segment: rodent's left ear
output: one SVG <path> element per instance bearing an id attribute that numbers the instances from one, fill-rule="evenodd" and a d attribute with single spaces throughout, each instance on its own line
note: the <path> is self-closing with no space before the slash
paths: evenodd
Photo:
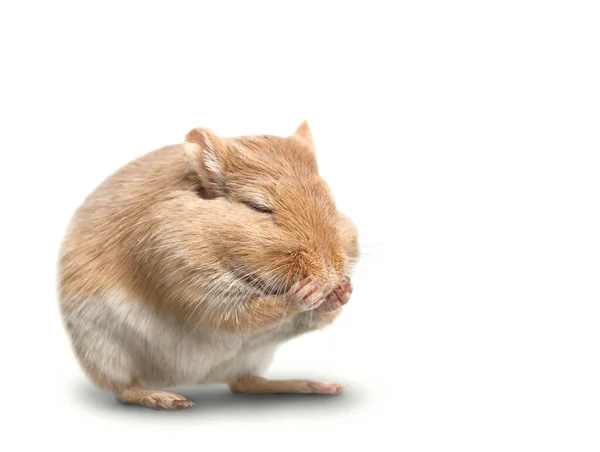
<path id="1" fill-rule="evenodd" d="M 292 137 L 298 139 L 307 145 L 313 153 L 315 150 L 314 143 L 311 131 L 308 123 L 305 119 L 300 125 L 292 135 Z"/>
<path id="2" fill-rule="evenodd" d="M 226 187 L 225 175 L 223 169 L 223 165 L 226 159 L 227 147 L 223 141 L 210 130 L 201 128 L 196 128 L 187 133 L 183 146 L 189 162 L 198 175 L 203 188 L 204 194 L 208 198 L 213 198 L 221 196 L 225 193 Z"/>

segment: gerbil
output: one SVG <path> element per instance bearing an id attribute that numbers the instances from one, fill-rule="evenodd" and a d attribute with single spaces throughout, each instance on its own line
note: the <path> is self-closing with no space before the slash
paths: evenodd
<path id="1" fill-rule="evenodd" d="M 186 408 L 195 404 L 180 395 L 158 390 L 182 384 L 226 383 L 234 393 L 341 393 L 342 385 L 308 380 L 269 380 L 262 377 L 280 343 L 333 322 L 353 290 L 349 277 L 353 263 L 359 258 L 356 228 L 349 218 L 338 211 L 327 185 L 319 174 L 309 125 L 305 122 L 288 138 L 268 135 L 221 138 L 206 129 L 191 129 L 182 143 L 155 150 L 122 167 L 89 195 L 73 216 L 61 248 L 59 264 L 59 295 L 61 312 L 76 355 L 87 376 L 101 388 L 113 392 L 122 402 L 158 409 Z"/>

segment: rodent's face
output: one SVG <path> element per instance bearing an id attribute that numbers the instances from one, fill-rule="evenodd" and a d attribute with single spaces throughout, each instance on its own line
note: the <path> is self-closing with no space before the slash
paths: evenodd
<path id="1" fill-rule="evenodd" d="M 336 222 L 337 218 L 336 208 L 327 184 L 318 174 L 315 157 L 312 151 L 300 142 L 274 137 L 256 137 L 239 139 L 229 145 L 237 150 L 237 166 L 227 177 L 228 199 L 233 203 L 241 218 L 256 225 L 251 234 L 246 230 L 240 231 L 246 236 L 238 239 L 248 243 L 243 247 L 235 251 L 241 265 L 267 285 L 265 291 L 282 291 L 301 279 L 312 276 L 324 287 L 333 289 L 339 282 L 344 274 L 348 259 L 342 248 Z"/>
<path id="2" fill-rule="evenodd" d="M 213 136 L 209 147 L 220 146 L 218 162 L 212 162 L 220 171 L 220 186 L 208 184 L 216 194 L 214 200 L 226 208 L 229 214 L 215 227 L 220 229 L 219 235 L 227 238 L 221 241 L 224 264 L 247 282 L 258 287 L 265 293 L 283 293 L 296 282 L 308 277 L 314 278 L 324 290 L 334 290 L 346 272 L 352 256 L 344 239 L 344 229 L 328 186 L 319 175 L 315 155 L 310 144 L 295 137 L 254 136 L 223 140 L 215 146 Z"/>

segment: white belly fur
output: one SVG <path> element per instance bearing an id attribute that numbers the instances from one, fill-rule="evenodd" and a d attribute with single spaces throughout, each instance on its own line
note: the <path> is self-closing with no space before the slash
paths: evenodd
<path id="1" fill-rule="evenodd" d="M 128 383 L 135 379 L 144 387 L 166 387 L 187 384 L 230 382 L 245 373 L 262 374 L 270 364 L 279 342 L 276 338 L 280 331 L 289 329 L 285 323 L 277 328 L 246 336 L 203 329 L 195 325 L 182 326 L 171 320 L 160 317 L 143 303 L 116 294 L 103 301 L 93 300 L 63 305 L 64 319 L 80 358 L 87 365 L 91 365 L 110 381 Z"/>

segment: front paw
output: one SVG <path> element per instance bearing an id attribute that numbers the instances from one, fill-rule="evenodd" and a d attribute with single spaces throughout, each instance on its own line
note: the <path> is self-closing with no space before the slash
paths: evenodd
<path id="1" fill-rule="evenodd" d="M 334 311 L 340 308 L 348 302 L 353 289 L 351 282 L 349 277 L 345 276 L 343 279 L 341 284 L 332 292 L 327 296 L 325 301 L 319 307 L 318 312 L 327 312 Z"/>
<path id="2" fill-rule="evenodd" d="M 293 285 L 288 294 L 294 307 L 300 311 L 306 311 L 318 308 L 325 300 L 325 295 L 315 281 L 310 278 L 307 278 Z"/>

